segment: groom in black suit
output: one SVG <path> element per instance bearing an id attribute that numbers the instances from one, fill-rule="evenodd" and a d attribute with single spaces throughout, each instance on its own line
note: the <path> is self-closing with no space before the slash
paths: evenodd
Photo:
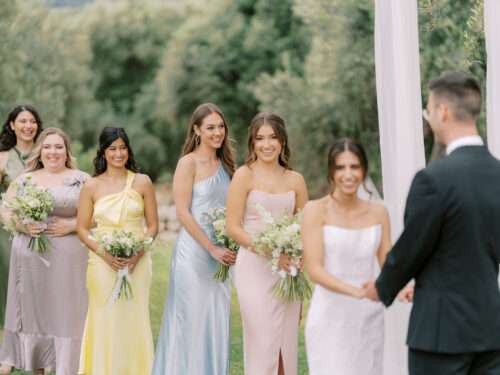
<path id="1" fill-rule="evenodd" d="M 365 284 L 367 296 L 374 300 L 380 300 L 387 306 L 391 305 L 398 293 L 411 279 L 415 279 L 413 305 L 408 332 L 409 366 L 410 375 L 500 375 L 500 294 L 498 280 L 500 257 L 500 162 L 489 153 L 477 131 L 476 124 L 481 108 L 480 86 L 473 77 L 462 73 L 448 73 L 431 82 L 427 109 L 424 113 L 438 141 L 447 146 L 447 157 L 436 161 L 417 173 L 412 183 L 407 200 L 404 219 L 405 229 L 389 254 L 376 282 Z"/>

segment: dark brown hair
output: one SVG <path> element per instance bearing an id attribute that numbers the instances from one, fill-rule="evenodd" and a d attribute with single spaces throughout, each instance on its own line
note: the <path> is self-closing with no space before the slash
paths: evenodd
<path id="1" fill-rule="evenodd" d="M 351 152 L 356 155 L 359 160 L 363 173 L 363 185 L 366 191 L 370 192 L 365 185 L 365 181 L 368 174 L 368 161 L 365 150 L 362 145 L 358 142 L 350 138 L 344 138 L 336 141 L 332 144 L 328 152 L 328 180 L 333 187 L 334 185 L 334 178 L 333 178 L 336 168 L 336 160 L 338 155 L 346 151 Z"/>
<path id="2" fill-rule="evenodd" d="M 118 139 L 122 139 L 126 146 L 128 151 L 128 159 L 125 165 L 126 169 L 131 171 L 137 174 L 138 170 L 133 151 L 131 147 L 129 139 L 124 129 L 120 127 L 105 127 L 101 132 L 99 138 L 99 148 L 93 162 L 95 171 L 94 176 L 99 176 L 107 170 L 107 162 L 105 158 L 105 150 L 114 142 Z"/>
<path id="3" fill-rule="evenodd" d="M 182 156 L 186 155 L 194 151 L 199 145 L 199 139 L 195 132 L 195 127 L 200 127 L 205 117 L 213 113 L 217 114 L 222 118 L 225 129 L 225 134 L 224 139 L 220 148 L 216 150 L 216 154 L 223 164 L 226 171 L 231 177 L 234 173 L 235 169 L 234 153 L 232 147 L 233 140 L 230 138 L 228 125 L 224 115 L 217 105 L 211 103 L 203 103 L 196 108 L 191 116 L 188 126 L 187 136 L 182 149 Z"/>
<path id="4" fill-rule="evenodd" d="M 475 120 L 479 117 L 481 109 L 481 89 L 477 80 L 472 76 L 466 73 L 460 72 L 448 72 L 433 80 L 429 84 L 429 88 L 436 98 L 443 98 L 447 100 L 450 105 L 455 118 L 459 121 Z"/>
<path id="5" fill-rule="evenodd" d="M 34 140 L 35 142 L 42 131 L 43 130 L 41 117 L 35 108 L 29 105 L 19 105 L 14 107 L 8 115 L 6 121 L 5 121 L 0 134 L 0 151 L 5 151 L 9 150 L 15 146 L 17 142 L 17 139 L 15 133 L 11 127 L 11 123 L 14 123 L 16 119 L 20 113 L 26 111 L 31 113 L 34 117 L 37 123 L 37 129 Z"/>
<path id="6" fill-rule="evenodd" d="M 259 112 L 252 120 L 248 130 L 248 155 L 245 161 L 246 166 L 256 162 L 257 158 L 254 145 L 259 129 L 264 125 L 269 125 L 273 130 L 281 145 L 282 149 L 278 161 L 280 165 L 287 169 L 291 169 L 289 164 L 290 156 L 290 150 L 288 144 L 288 137 L 285 122 L 281 117 L 276 114 L 269 112 Z"/>

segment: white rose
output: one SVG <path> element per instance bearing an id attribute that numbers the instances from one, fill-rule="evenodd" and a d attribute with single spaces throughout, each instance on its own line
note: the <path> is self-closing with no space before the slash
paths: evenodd
<path id="1" fill-rule="evenodd" d="M 33 198 L 29 200 L 28 199 L 28 203 L 27 201 L 29 207 L 33 208 L 37 208 L 38 207 L 40 203 L 38 199 Z"/>

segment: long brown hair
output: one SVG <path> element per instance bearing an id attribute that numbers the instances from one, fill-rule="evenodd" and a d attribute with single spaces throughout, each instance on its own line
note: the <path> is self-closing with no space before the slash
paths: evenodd
<path id="1" fill-rule="evenodd" d="M 42 131 L 38 137 L 33 149 L 26 163 L 27 166 L 26 171 L 29 172 L 44 168 L 44 166 L 41 160 L 41 152 L 43 143 L 48 136 L 54 134 L 58 135 L 62 138 L 65 145 L 66 151 L 66 159 L 65 166 L 70 169 L 76 169 L 76 163 L 71 151 L 71 145 L 70 140 L 67 134 L 63 130 L 54 127 L 50 127 Z"/>
<path id="2" fill-rule="evenodd" d="M 43 129 L 42 120 L 39 114 L 35 108 L 30 105 L 19 105 L 12 109 L 7 118 L 1 130 L 0 135 L 0 151 L 7 151 L 16 146 L 17 140 L 14 130 L 11 128 L 11 124 L 14 123 L 20 113 L 24 111 L 27 111 L 31 113 L 35 119 L 37 124 L 37 128 L 34 140 L 36 143 L 36 141 Z"/>
<path id="3" fill-rule="evenodd" d="M 199 145 L 199 139 L 195 132 L 195 126 L 200 127 L 205 117 L 213 113 L 217 114 L 222 118 L 225 129 L 225 135 L 221 147 L 216 150 L 216 155 L 221 161 L 227 173 L 232 177 L 234 173 L 235 169 L 234 152 L 232 146 L 233 141 L 229 135 L 229 129 L 224 115 L 217 105 L 210 103 L 203 103 L 196 108 L 193 113 L 189 122 L 187 134 L 182 151 L 182 156 L 186 155 L 196 150 Z"/>
<path id="4" fill-rule="evenodd" d="M 138 169 L 130 142 L 126 132 L 122 127 L 105 127 L 101 132 L 99 138 L 99 148 L 93 161 L 94 167 L 94 176 L 98 176 L 104 173 L 107 169 L 107 162 L 104 155 L 107 148 L 118 139 L 122 139 L 127 148 L 128 154 L 128 159 L 125 165 L 125 168 L 137 174 Z"/>
<path id="5" fill-rule="evenodd" d="M 289 164 L 290 156 L 290 150 L 288 144 L 288 137 L 285 122 L 281 117 L 276 114 L 269 112 L 259 112 L 252 120 L 248 130 L 248 155 L 245 161 L 246 166 L 253 163 L 257 160 L 257 156 L 254 145 L 257 134 L 260 128 L 264 125 L 269 125 L 273 130 L 282 148 L 278 161 L 280 165 L 287 169 L 291 169 Z"/>

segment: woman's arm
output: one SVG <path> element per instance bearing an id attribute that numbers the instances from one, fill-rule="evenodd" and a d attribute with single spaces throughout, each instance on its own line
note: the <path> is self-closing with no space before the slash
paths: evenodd
<path id="1" fill-rule="evenodd" d="M 377 259 L 381 269 L 385 261 L 386 257 L 392 246 L 391 241 L 390 219 L 389 218 L 388 212 L 385 206 L 381 205 L 376 209 L 380 209 L 380 220 L 382 228 L 381 238 L 381 242 L 378 249 L 377 254 Z"/>
<path id="2" fill-rule="evenodd" d="M 99 247 L 97 241 L 91 237 L 90 229 L 92 228 L 93 209 L 94 207 L 93 196 L 97 184 L 93 178 L 85 183 L 80 192 L 77 214 L 77 232 L 80 239 L 87 247 L 90 250 L 96 253 L 99 253 Z"/>
<path id="3" fill-rule="evenodd" d="M 136 179 L 139 186 L 137 190 L 143 193 L 144 207 L 144 211 L 146 226 L 145 239 L 152 239 L 158 234 L 158 216 L 156 194 L 152 180 L 146 175 L 137 175 Z M 132 273 L 139 261 L 145 253 L 145 249 L 141 249 L 137 254 L 128 260 L 128 268 Z"/>
<path id="4" fill-rule="evenodd" d="M 3 182 L 3 179 L 5 175 L 5 168 L 7 163 L 9 151 L 1 151 L 0 154 L 0 184 L 4 183 Z"/>
<path id="5" fill-rule="evenodd" d="M 55 216 L 57 217 L 52 217 L 47 226 L 47 228 L 44 233 L 50 236 L 57 237 L 64 236 L 76 232 L 77 226 L 77 221 L 76 217 L 67 218 L 63 217 L 59 217 Z"/>
<path id="6" fill-rule="evenodd" d="M 15 198 L 19 185 L 20 179 L 21 181 L 22 176 L 18 176 L 9 186 L 6 192 L 2 198 L 2 203 L 8 202 Z M 13 217 L 11 210 L 4 205 L 6 204 L 2 204 L 0 212 L 1 217 L 3 224 L 11 224 Z"/>
<path id="7" fill-rule="evenodd" d="M 323 223 L 323 209 L 321 200 L 308 203 L 305 207 L 301 228 L 304 251 L 305 262 L 308 273 L 312 281 L 332 291 L 354 297 L 359 299 L 363 298 L 365 294 L 363 289 L 350 285 L 335 277 L 324 268 Z"/>
<path id="8" fill-rule="evenodd" d="M 154 238 L 158 233 L 159 222 L 156 195 L 155 189 L 153 184 L 149 176 L 145 175 L 141 177 L 143 186 L 144 194 L 143 198 L 144 200 L 145 215 L 146 227 L 145 238 Z"/>
<path id="9" fill-rule="evenodd" d="M 173 181 L 173 192 L 176 210 L 176 215 L 181 224 L 188 233 L 205 249 L 218 261 L 223 264 L 228 265 L 234 264 L 235 258 L 234 253 L 224 248 L 217 246 L 212 243 L 199 224 L 192 215 L 190 209 L 192 197 L 192 192 L 196 168 L 195 161 L 189 155 L 180 159 L 176 168 Z"/>
<path id="10" fill-rule="evenodd" d="M 303 209 L 308 201 L 308 193 L 306 184 L 304 179 L 302 175 L 297 173 L 297 178 L 295 191 L 296 195 L 296 203 L 295 210 L 296 212 Z"/>
<path id="11" fill-rule="evenodd" d="M 249 233 L 244 230 L 243 225 L 243 219 L 247 198 L 251 185 L 251 172 L 245 165 L 236 171 L 230 184 L 227 199 L 227 208 L 226 229 L 227 235 L 233 239 L 239 244 L 249 250 L 253 250 L 253 240 Z"/>
<path id="12" fill-rule="evenodd" d="M 378 250 L 377 255 L 378 262 L 381 269 L 384 264 L 387 256 L 392 246 L 391 239 L 390 222 L 390 218 L 386 207 L 381 205 L 380 210 L 381 223 L 382 227 L 382 232 L 381 243 Z M 412 302 L 414 293 L 414 284 L 411 280 L 408 285 L 401 290 L 398 294 L 397 299 L 402 302 Z"/>

